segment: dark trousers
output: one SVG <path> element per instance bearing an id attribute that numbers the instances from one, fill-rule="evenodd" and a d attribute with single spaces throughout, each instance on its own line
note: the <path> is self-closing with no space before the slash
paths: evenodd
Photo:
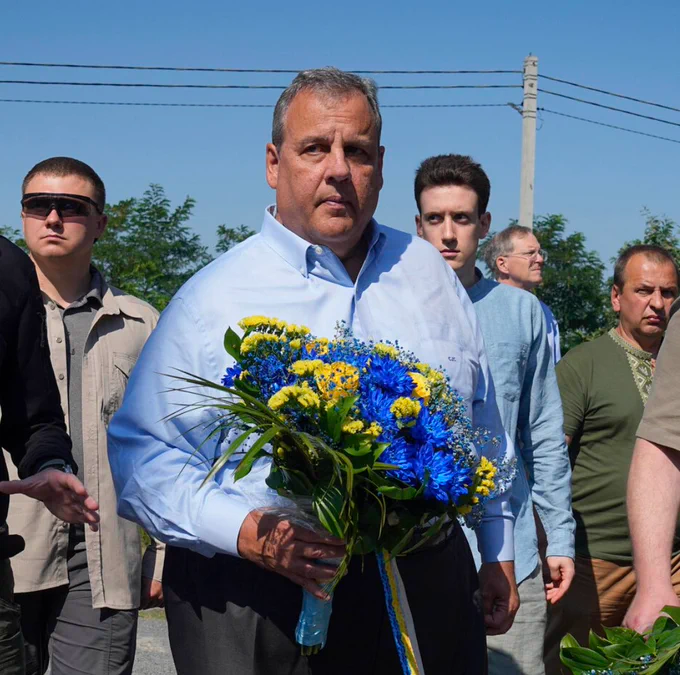
<path id="1" fill-rule="evenodd" d="M 137 610 L 124 611 L 93 608 L 86 551 L 70 552 L 68 561 L 69 585 L 28 593 L 16 594 L 16 600 L 21 607 L 21 619 L 26 647 L 27 675 L 42 675 L 47 669 L 51 651 L 51 675 L 131 675 L 136 646 Z"/>
<path id="2" fill-rule="evenodd" d="M 265 571 L 248 561 L 224 555 L 209 559 L 185 549 L 167 547 L 164 574 L 164 589 L 171 647 L 178 675 L 356 675 L 399 675 L 401 670 L 390 625 L 375 557 L 371 555 L 353 560 L 348 575 L 342 579 L 336 590 L 327 644 L 317 656 L 303 657 L 293 635 L 301 607 L 302 590 L 280 575 Z M 485 631 L 476 571 L 468 544 L 460 528 L 456 527 L 451 537 L 443 542 L 399 560 L 399 567 L 407 592 L 425 672 L 429 675 L 485 675 L 487 671 Z"/>
<path id="3" fill-rule="evenodd" d="M 20 607 L 14 602 L 13 587 L 13 577 L 9 559 L 0 559 L 0 674 L 5 675 L 25 675 L 25 667 L 24 644 L 21 628 L 20 615 Z"/>

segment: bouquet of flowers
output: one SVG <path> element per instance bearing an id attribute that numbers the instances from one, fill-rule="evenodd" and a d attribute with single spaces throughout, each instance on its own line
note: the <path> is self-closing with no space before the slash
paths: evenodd
<path id="1" fill-rule="evenodd" d="M 667 615 L 658 618 L 650 632 L 643 636 L 633 630 L 625 628 L 604 628 L 605 637 L 601 637 L 591 631 L 588 648 L 579 646 L 578 642 L 570 635 L 565 636 L 561 642 L 560 658 L 563 664 L 575 675 L 633 675 L 637 673 L 668 675 L 680 675 L 680 608 L 667 606 L 662 611 Z"/>
<path id="2" fill-rule="evenodd" d="M 481 521 L 485 502 L 509 488 L 514 474 L 514 464 L 504 460 L 493 462 L 479 455 L 476 448 L 497 441 L 472 425 L 461 397 L 456 394 L 443 371 L 429 366 L 393 342 L 363 343 L 340 325 L 333 340 L 312 336 L 306 327 L 263 316 L 250 316 L 239 322 L 243 337 L 230 328 L 226 333 L 224 347 L 235 361 L 219 384 L 184 373 L 182 379 L 204 391 L 206 386 L 221 393 L 198 404 L 218 410 L 215 434 L 229 429 L 232 440 L 214 464 L 206 480 L 211 479 L 239 450 L 243 455 L 235 469 L 234 481 L 246 476 L 258 458 L 272 458 L 267 486 L 299 505 L 313 527 L 319 526 L 346 542 L 346 552 L 328 589 L 331 593 L 346 570 L 352 555 L 376 553 L 388 600 L 399 604 L 399 579 L 393 557 L 407 553 L 445 532 L 459 516 L 473 526 Z M 296 638 L 308 654 L 320 649 L 325 641 L 331 605 L 306 593 Z M 404 631 L 397 612 L 393 626 L 399 647 L 398 631 Z M 415 657 L 399 652 L 406 672 L 417 672 L 417 667 L 406 671 L 406 661 Z"/>

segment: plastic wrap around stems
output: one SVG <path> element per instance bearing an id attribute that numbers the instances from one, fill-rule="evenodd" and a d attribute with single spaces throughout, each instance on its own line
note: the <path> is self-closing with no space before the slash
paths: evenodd
<path id="1" fill-rule="evenodd" d="M 301 610 L 295 633 L 296 642 L 301 645 L 303 654 L 307 655 L 314 654 L 321 650 L 326 643 L 332 610 L 332 594 L 329 589 L 331 584 L 326 584 L 323 588 L 331 598 L 327 600 L 322 600 L 303 589 L 303 598 Z M 327 531 L 322 527 L 312 512 L 310 499 L 301 498 L 294 501 L 295 508 L 270 507 L 262 509 L 268 513 L 287 520 L 292 523 L 324 535 L 328 535 Z M 315 561 L 319 565 L 339 565 L 343 558 Z"/>

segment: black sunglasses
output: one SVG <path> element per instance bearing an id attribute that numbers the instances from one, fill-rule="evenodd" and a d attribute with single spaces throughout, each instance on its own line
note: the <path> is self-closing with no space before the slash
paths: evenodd
<path id="1" fill-rule="evenodd" d="M 22 209 L 26 215 L 38 218 L 45 218 L 55 209 L 60 218 L 85 217 L 91 215 L 90 206 L 94 207 L 97 213 L 102 214 L 101 210 L 95 201 L 86 196 L 63 193 L 25 193 L 21 201 Z"/>

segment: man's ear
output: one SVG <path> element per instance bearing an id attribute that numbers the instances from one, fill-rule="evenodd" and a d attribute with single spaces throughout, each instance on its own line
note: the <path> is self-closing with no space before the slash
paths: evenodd
<path id="1" fill-rule="evenodd" d="M 496 266 L 499 272 L 509 275 L 509 270 L 507 266 L 506 256 L 498 256 L 496 260 Z"/>
<path id="2" fill-rule="evenodd" d="M 280 161 L 279 151 L 275 145 L 269 142 L 266 147 L 266 178 L 268 185 L 276 191 L 278 182 L 278 172 Z"/>
<path id="3" fill-rule="evenodd" d="M 418 237 L 422 238 L 423 236 L 423 231 L 420 214 L 415 215 L 416 232 Z"/>
<path id="4" fill-rule="evenodd" d="M 492 217 L 488 211 L 480 216 L 480 239 L 484 239 L 488 236 L 490 229 Z"/>
<path id="5" fill-rule="evenodd" d="M 101 238 L 105 231 L 108 223 L 108 216 L 103 214 L 99 219 L 96 230 L 96 234 L 95 241 Z"/>
<path id="6" fill-rule="evenodd" d="M 617 313 L 619 313 L 621 308 L 620 305 L 620 297 L 622 293 L 622 289 L 620 289 L 615 285 L 613 285 L 611 291 L 611 303 L 613 310 Z"/>

